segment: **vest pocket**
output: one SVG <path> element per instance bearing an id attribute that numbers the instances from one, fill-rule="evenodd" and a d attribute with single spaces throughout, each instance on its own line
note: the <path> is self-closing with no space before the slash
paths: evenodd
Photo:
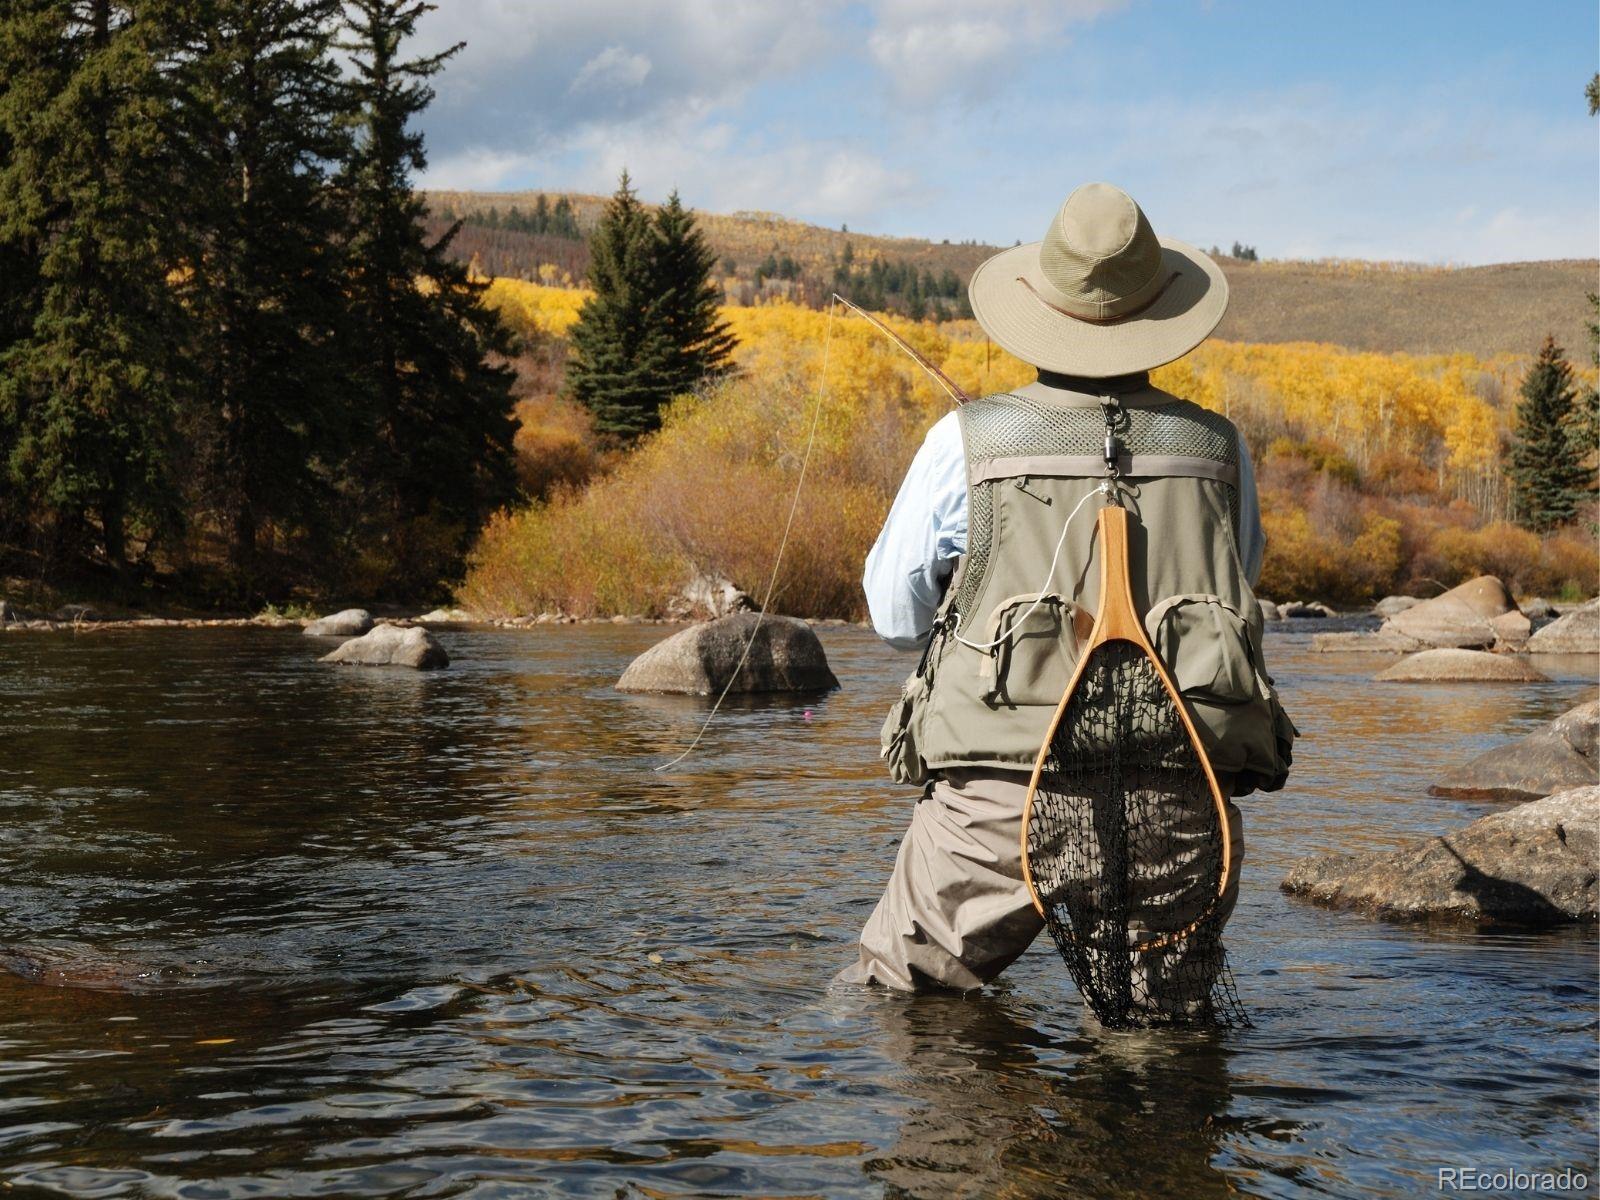
<path id="1" fill-rule="evenodd" d="M 982 700 L 993 707 L 1053 706 L 1059 703 L 1074 669 L 1093 617 L 1058 593 L 1028 593 L 1008 598 L 994 608 L 979 638 L 980 643 L 995 642 L 986 652 L 978 674 L 983 685 Z"/>
<path id="2" fill-rule="evenodd" d="M 1162 600 L 1151 609 L 1144 622 L 1151 641 L 1181 693 L 1190 700 L 1219 705 L 1245 705 L 1258 698 L 1257 673 L 1246 621 L 1231 607 L 1215 595 L 1179 595 Z"/>
<path id="3" fill-rule="evenodd" d="M 1261 657 L 1252 639 L 1248 623 L 1226 602 L 1214 595 L 1183 595 L 1168 598 L 1153 606 L 1146 618 L 1146 629 L 1156 650 L 1191 709 L 1202 742 L 1215 770 L 1234 774 L 1233 795 L 1240 796 L 1254 790 L 1273 791 L 1283 786 L 1290 765 L 1296 731 L 1283 710 L 1270 681 L 1258 666 Z"/>
<path id="4" fill-rule="evenodd" d="M 920 670 L 907 679 L 900 696 L 890 709 L 883 724 L 880 736 L 880 756 L 887 766 L 891 778 L 895 783 L 919 785 L 928 780 L 928 769 L 920 751 L 917 727 L 921 706 L 928 697 L 929 689 L 926 675 Z"/>

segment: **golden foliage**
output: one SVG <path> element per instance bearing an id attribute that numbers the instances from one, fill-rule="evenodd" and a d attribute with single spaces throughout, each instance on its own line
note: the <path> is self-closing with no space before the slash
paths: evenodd
<path id="1" fill-rule="evenodd" d="M 734 376 L 669 408 L 660 432 L 580 492 L 597 463 L 580 415 L 548 395 L 522 402 L 517 447 L 526 487 L 549 500 L 497 517 L 483 533 L 459 595 L 467 605 L 488 613 L 659 614 L 693 573 L 721 574 L 758 597 L 765 587 L 803 459 L 812 405 L 823 387 L 816 441 L 774 601 L 779 610 L 817 616 L 862 617 L 861 565 L 918 444 L 951 402 L 920 368 L 860 318 L 776 302 L 722 310 L 739 341 Z M 1269 543 L 1261 594 L 1357 603 L 1394 590 L 1433 590 L 1489 569 L 1523 591 L 1592 592 L 1599 564 L 1576 534 L 1542 541 L 1493 522 L 1507 402 L 1523 364 L 1511 358 L 1482 361 L 1467 355 L 1376 354 L 1317 344 L 1261 345 L 1213 341 L 1153 374 L 1157 384 L 1230 416 L 1253 446 Z M 987 342 L 974 321 L 916 322 L 888 315 L 886 322 L 971 394 L 1004 390 L 1032 379 L 1033 370 Z M 547 340 L 565 335 L 588 293 L 579 290 L 496 279 L 486 297 L 519 332 Z"/>

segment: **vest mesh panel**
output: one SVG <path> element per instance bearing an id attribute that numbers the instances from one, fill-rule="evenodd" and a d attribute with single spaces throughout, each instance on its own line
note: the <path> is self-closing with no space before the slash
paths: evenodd
<path id="1" fill-rule="evenodd" d="M 1000 394 L 970 403 L 960 410 L 969 468 L 992 459 L 1023 456 L 1086 455 L 1099 457 L 1104 449 L 1105 423 L 1102 407 L 1069 407 L 1040 404 L 1009 394 Z M 1238 466 L 1238 437 L 1227 418 L 1186 401 L 1152 407 L 1122 406 L 1118 436 L 1128 454 L 1195 457 Z M 965 617 L 983 584 L 993 527 L 992 489 L 997 480 L 971 486 L 968 507 L 968 546 L 959 587 L 952 604 Z M 1237 489 L 1229 486 L 1229 508 L 1236 529 L 1240 518 Z"/>

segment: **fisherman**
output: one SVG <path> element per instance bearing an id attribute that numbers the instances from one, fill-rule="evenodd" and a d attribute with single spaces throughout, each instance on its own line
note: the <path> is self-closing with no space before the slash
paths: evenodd
<path id="1" fill-rule="evenodd" d="M 1136 202 L 1115 186 L 1089 182 L 1068 196 L 1041 241 L 1002 251 L 979 266 L 968 288 L 974 316 L 992 341 L 1038 370 L 1038 380 L 1009 393 L 973 400 L 935 423 L 915 457 L 865 567 L 864 586 L 874 627 L 892 646 L 922 654 L 883 730 L 883 755 L 895 780 L 924 786 L 884 895 L 861 933 L 858 959 L 839 979 L 903 990 L 977 988 L 995 979 L 1045 927 L 1022 876 L 1021 827 L 1030 774 L 1093 618 L 1078 605 L 1093 559 L 1094 506 L 1082 503 L 1102 484 L 1107 433 L 1114 431 L 1121 483 L 1137 521 L 1131 567 L 1135 605 L 1192 713 L 1225 797 L 1283 786 L 1295 736 L 1262 665 L 1262 618 L 1254 593 L 1265 545 L 1251 463 L 1244 441 L 1227 418 L 1152 386 L 1148 372 L 1189 352 L 1212 333 L 1227 307 L 1228 285 L 1216 262 L 1193 247 L 1155 234 Z M 1243 845 L 1240 813 L 1228 802 L 1233 854 L 1218 913 L 1224 922 L 1236 900 Z"/>

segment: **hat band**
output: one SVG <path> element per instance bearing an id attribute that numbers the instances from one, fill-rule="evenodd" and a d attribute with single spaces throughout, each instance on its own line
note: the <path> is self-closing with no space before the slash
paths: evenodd
<path id="1" fill-rule="evenodd" d="M 1015 278 L 1041 303 L 1053 311 L 1081 322 L 1097 325 L 1112 325 L 1131 318 L 1147 310 L 1157 302 L 1179 276 L 1180 272 L 1172 272 L 1149 297 L 1135 307 L 1125 312 L 1105 317 L 1092 317 L 1073 312 L 1052 302 L 1040 293 L 1028 279 L 1020 275 Z"/>

